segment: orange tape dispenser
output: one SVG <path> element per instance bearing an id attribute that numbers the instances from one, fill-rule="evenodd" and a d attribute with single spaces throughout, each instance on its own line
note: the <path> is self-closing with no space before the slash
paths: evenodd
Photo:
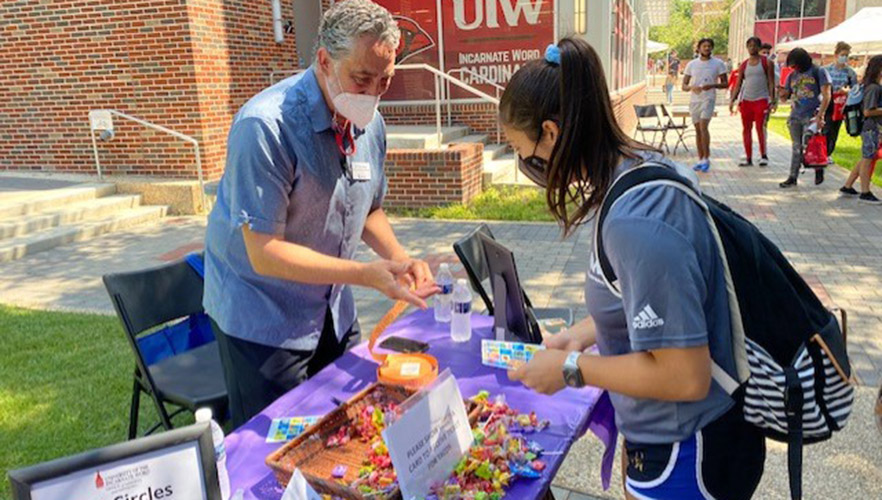
<path id="1" fill-rule="evenodd" d="M 386 328 L 402 314 L 409 304 L 403 301 L 398 301 L 393 306 L 381 319 L 371 334 L 368 347 L 370 354 L 380 365 L 378 369 L 378 379 L 381 383 L 414 389 L 418 389 L 429 384 L 437 378 L 439 369 L 438 360 L 433 356 L 421 353 L 404 353 L 386 354 L 374 353 L 373 349 L 379 337 Z"/>

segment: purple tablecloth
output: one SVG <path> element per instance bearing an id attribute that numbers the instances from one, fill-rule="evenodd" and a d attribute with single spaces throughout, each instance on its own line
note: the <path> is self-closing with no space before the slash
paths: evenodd
<path id="1" fill-rule="evenodd" d="M 423 340 L 430 344 L 429 353 L 438 359 L 441 370 L 449 368 L 457 380 L 463 396 L 469 398 L 481 390 L 488 390 L 493 395 L 504 394 L 509 405 L 522 412 L 535 411 L 540 418 L 551 420 L 550 428 L 530 436 L 552 454 L 546 456 L 547 468 L 541 479 L 515 481 L 507 497 L 521 499 L 541 497 L 548 488 L 572 443 L 590 428 L 607 446 L 603 467 L 604 483 L 608 485 L 616 434 L 611 405 L 605 393 L 597 388 L 566 389 L 552 396 L 539 395 L 517 383 L 509 381 L 504 370 L 482 366 L 480 358 L 480 342 L 482 338 L 491 338 L 492 317 L 473 315 L 473 337 L 467 344 L 456 344 L 450 340 L 449 325 L 435 323 L 430 310 L 415 312 L 399 320 L 388 328 L 383 336 L 396 335 Z M 291 391 L 228 436 L 226 440 L 227 463 L 233 494 L 239 489 L 245 490 L 245 499 L 279 500 L 283 491 L 265 463 L 265 457 L 278 448 L 282 443 L 267 444 L 265 440 L 272 418 L 323 415 L 336 407 L 333 398 L 345 401 L 376 380 L 376 363 L 369 358 L 366 343 L 362 343 L 312 378 Z"/>

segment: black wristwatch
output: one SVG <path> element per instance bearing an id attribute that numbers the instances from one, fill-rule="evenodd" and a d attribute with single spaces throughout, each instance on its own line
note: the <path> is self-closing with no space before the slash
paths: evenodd
<path id="1" fill-rule="evenodd" d="M 565 383 L 569 386 L 579 388 L 585 386 L 581 371 L 578 365 L 578 359 L 583 353 L 579 351 L 573 351 L 569 353 L 563 366 L 563 372 Z"/>

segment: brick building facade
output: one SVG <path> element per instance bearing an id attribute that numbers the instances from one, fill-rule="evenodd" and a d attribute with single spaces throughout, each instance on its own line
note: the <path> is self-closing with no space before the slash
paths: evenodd
<path id="1" fill-rule="evenodd" d="M 298 55 L 294 33 L 287 33 L 282 44 L 274 40 L 271 1 L 207 0 L 4 0 L 0 5 L 0 149 L 0 170 L 95 173 L 89 113 L 93 109 L 114 109 L 195 138 L 199 142 L 205 179 L 219 179 L 224 167 L 227 136 L 232 116 L 247 100 L 268 85 L 273 74 L 277 80 L 297 69 L 298 60 L 307 65 L 312 57 L 310 44 Z M 468 200 L 481 190 L 481 148 L 461 145 L 448 152 L 390 151 L 390 203 L 405 204 L 421 194 L 429 195 L 433 204 Z M 98 143 L 101 167 L 104 174 L 193 180 L 197 177 L 193 147 L 190 143 L 115 117 L 113 140 Z M 610 73 L 617 113 L 625 129 L 633 129 L 633 104 L 642 98 L 642 70 L 632 50 L 620 50 L 601 36 L 591 40 L 607 64 L 619 69 Z M 489 134 L 491 142 L 498 142 L 495 106 L 463 99 L 451 105 L 452 122 L 470 126 L 472 133 Z M 390 124 L 435 124 L 434 104 L 385 102 L 381 110 Z M 570 32 L 573 21 L 567 2 L 558 1 L 561 32 Z M 296 0 L 282 0 L 282 19 L 287 22 L 294 20 Z M 637 0 L 614 0 L 629 7 L 615 11 L 636 17 L 641 8 Z M 459 178 L 430 183 L 428 173 L 442 171 L 446 177 L 456 171 Z M 584 16 L 586 26 L 592 19 L 584 9 L 574 14 Z M 610 27 L 592 24 L 590 34 Z M 322 0 L 322 9 L 328 8 L 330 0 Z"/>
<path id="2" fill-rule="evenodd" d="M 90 173 L 95 171 L 88 118 L 89 109 L 115 109 L 193 137 L 201 144 L 204 168 L 208 177 L 217 177 L 222 173 L 226 138 L 231 116 L 246 100 L 265 87 L 270 70 L 293 69 L 296 53 L 293 37 L 278 45 L 273 39 L 270 2 L 242 2 L 234 0 L 83 0 L 75 1 L 19 0 L 0 2 L 0 114 L 0 169 L 15 169 Z M 175 138 L 116 119 L 115 124 L 116 139 L 99 146 L 102 169 L 109 174 L 150 175 L 179 178 L 196 178 L 192 146 Z"/>

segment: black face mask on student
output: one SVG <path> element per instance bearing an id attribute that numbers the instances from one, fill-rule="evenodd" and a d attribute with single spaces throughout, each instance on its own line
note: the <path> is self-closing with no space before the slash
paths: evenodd
<path id="1" fill-rule="evenodd" d="M 539 143 L 537 142 L 532 154 L 526 158 L 518 155 L 518 168 L 529 179 L 542 188 L 547 188 L 547 179 L 548 161 L 535 155 Z M 540 132 L 540 141 L 541 139 L 541 130 Z"/>

